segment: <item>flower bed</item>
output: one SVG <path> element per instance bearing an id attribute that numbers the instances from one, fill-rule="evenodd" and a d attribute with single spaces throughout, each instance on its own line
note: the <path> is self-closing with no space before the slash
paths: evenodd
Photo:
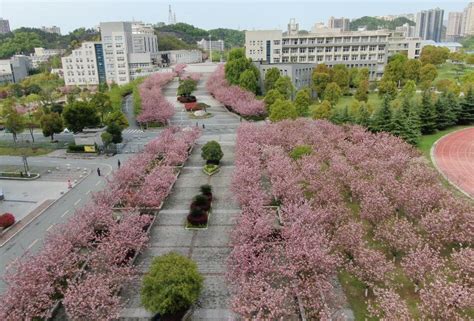
<path id="1" fill-rule="evenodd" d="M 360 317 L 393 320 L 420 319 L 469 319 L 472 315 L 472 273 L 465 270 L 473 261 L 472 239 L 473 205 L 464 200 L 456 198 L 443 188 L 436 174 L 410 145 L 386 133 L 372 134 L 359 127 L 340 127 L 324 121 L 297 120 L 262 126 L 246 124 L 239 127 L 236 150 L 236 168 L 231 187 L 243 210 L 232 237 L 232 251 L 229 258 L 228 277 L 232 294 L 232 308 L 244 318 L 265 320 L 285 319 L 304 312 L 309 319 L 330 318 L 332 313 L 340 307 L 334 289 L 334 279 L 343 274 L 349 282 L 341 282 L 350 303 L 362 301 L 363 311 L 356 311 Z M 291 155 L 296 146 L 310 145 L 312 152 L 293 159 Z M 265 207 L 276 199 L 280 205 L 280 224 L 276 227 L 274 208 Z"/>
<path id="2" fill-rule="evenodd" d="M 214 174 L 215 174 L 220 171 L 219 166 L 220 165 L 210 164 L 206 164 L 203 168 L 203 172 L 208 175 L 211 176 Z"/>
<path id="3" fill-rule="evenodd" d="M 219 65 L 217 69 L 209 78 L 207 84 L 207 88 L 213 97 L 229 108 L 234 112 L 240 115 L 248 117 L 253 116 L 261 116 L 265 114 L 265 106 L 264 102 L 255 98 L 255 95 L 250 92 L 245 90 L 238 86 L 230 86 L 225 78 L 225 74 L 224 65 Z"/>
<path id="4" fill-rule="evenodd" d="M 103 191 L 94 194 L 91 202 L 79 210 L 64 225 L 48 234 L 43 247 L 38 253 L 19 260 L 8 269 L 5 278 L 8 287 L 1 297 L 0 320 L 46 319 L 52 316 L 61 303 L 70 318 L 76 320 L 111 320 L 117 318 L 122 307 L 118 292 L 136 273 L 133 263 L 136 257 L 147 243 L 149 230 L 154 217 L 148 214 L 150 207 L 160 206 L 169 193 L 177 177 L 175 165 L 185 161 L 192 146 L 199 135 L 199 129 L 182 130 L 177 128 L 169 128 L 147 145 L 144 152 L 132 158 L 118 170 L 114 174 Z M 114 204 L 122 204 L 130 209 L 114 213 Z"/>

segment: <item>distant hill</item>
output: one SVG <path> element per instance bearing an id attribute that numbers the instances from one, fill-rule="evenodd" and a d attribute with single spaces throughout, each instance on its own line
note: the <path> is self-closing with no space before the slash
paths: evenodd
<path id="1" fill-rule="evenodd" d="M 350 21 L 350 30 L 355 31 L 360 27 L 366 26 L 368 30 L 373 30 L 384 29 L 395 30 L 396 27 L 401 26 L 406 23 L 412 26 L 416 23 L 406 18 L 402 17 L 397 18 L 392 21 L 388 21 L 380 19 L 373 17 L 365 16 L 354 20 Z"/>
<path id="2" fill-rule="evenodd" d="M 244 45 L 245 37 L 244 32 L 238 30 L 222 28 L 207 30 L 202 29 L 186 23 L 179 23 L 171 25 L 166 25 L 161 27 L 155 28 L 155 31 L 158 36 L 160 50 L 182 49 L 195 48 L 196 46 L 196 42 L 203 38 L 208 39 L 211 34 L 211 39 L 216 40 L 220 39 L 224 40 L 225 46 L 227 49 L 235 47 L 241 47 Z M 160 39 L 164 39 L 165 43 L 161 44 Z M 172 40 L 173 36 L 176 40 Z M 181 44 L 178 40 L 181 40 Z"/>
<path id="3" fill-rule="evenodd" d="M 77 47 L 81 42 L 97 40 L 100 38 L 99 33 L 93 29 L 80 28 L 73 31 L 66 35 L 60 35 L 52 33 L 48 33 L 36 28 L 19 28 L 12 32 L 0 35 L 0 58 L 7 58 L 15 54 L 23 54 L 27 55 L 34 52 L 34 47 L 43 47 L 49 49 L 64 49 L 69 50 Z"/>

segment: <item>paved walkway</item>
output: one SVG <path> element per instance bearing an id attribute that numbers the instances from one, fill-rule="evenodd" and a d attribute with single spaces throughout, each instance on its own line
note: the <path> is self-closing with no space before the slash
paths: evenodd
<path id="1" fill-rule="evenodd" d="M 185 165 L 174 187 L 170 196 L 165 203 L 151 231 L 149 247 L 138 259 L 139 269 L 142 274 L 148 271 L 151 261 L 154 257 L 173 251 L 183 254 L 192 259 L 197 263 L 199 270 L 205 278 L 203 292 L 191 320 L 227 320 L 232 319 L 233 315 L 228 306 L 229 295 L 224 278 L 226 259 L 230 251 L 229 242 L 229 235 L 234 223 L 234 219 L 240 212 L 239 206 L 233 199 L 230 189 L 230 183 L 234 165 L 235 128 L 240 124 L 239 118 L 229 113 L 205 91 L 205 78 L 198 85 L 197 95 L 198 101 L 204 102 L 212 106 L 210 110 L 215 116 L 211 118 L 199 121 L 199 127 L 204 123 L 206 128 Z M 190 203 L 192 198 L 199 193 L 199 187 L 204 184 L 211 184 L 214 191 L 213 210 L 207 230 L 195 231 L 185 230 L 184 226 Z M 216 140 L 221 144 L 224 154 L 220 172 L 211 177 L 204 174 L 201 169 L 204 163 L 200 155 L 200 147 L 209 140 Z M 151 314 L 140 305 L 140 279 L 124 291 L 124 296 L 128 301 L 122 315 L 123 320 L 150 320 Z M 177 113 L 170 123 L 185 126 L 195 126 L 196 120 L 189 119 L 183 109 L 182 105 L 176 102 L 177 80 L 164 89 L 164 93 L 177 109 Z"/>
<path id="2" fill-rule="evenodd" d="M 440 172 L 455 186 L 465 194 L 474 199 L 474 127 L 456 131 L 441 138 L 432 149 L 432 158 L 435 165 Z"/>

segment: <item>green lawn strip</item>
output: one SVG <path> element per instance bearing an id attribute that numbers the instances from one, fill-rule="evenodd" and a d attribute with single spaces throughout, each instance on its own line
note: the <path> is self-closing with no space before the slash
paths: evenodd
<path id="1" fill-rule="evenodd" d="M 346 295 L 348 301 L 354 314 L 355 320 L 378 320 L 375 318 L 369 318 L 368 316 L 366 300 L 365 293 L 365 284 L 349 273 L 344 270 L 338 273 L 338 278 L 341 285 Z"/>
<path id="2" fill-rule="evenodd" d="M 471 127 L 469 126 L 455 126 L 445 130 L 437 131 L 437 132 L 433 134 L 425 135 L 421 136 L 418 143 L 418 149 L 422 152 L 425 157 L 431 161 L 430 152 L 431 148 L 436 141 L 442 137 L 450 133 L 461 129 Z"/>
<path id="3" fill-rule="evenodd" d="M 54 149 L 43 148 L 27 147 L 20 147 L 16 148 L 12 147 L 0 147 L 0 155 L 19 156 L 35 156 L 44 155 L 49 153 L 53 151 Z"/>
<path id="4" fill-rule="evenodd" d="M 442 65 L 437 67 L 438 75 L 434 82 L 435 83 L 439 80 L 444 79 L 448 79 L 456 81 L 461 77 L 467 73 L 474 70 L 474 68 L 471 67 L 466 65 L 461 65 L 449 63 L 446 63 Z"/>

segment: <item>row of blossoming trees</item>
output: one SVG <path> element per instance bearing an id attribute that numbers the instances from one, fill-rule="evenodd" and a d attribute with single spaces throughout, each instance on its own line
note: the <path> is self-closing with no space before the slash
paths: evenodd
<path id="1" fill-rule="evenodd" d="M 220 102 L 235 112 L 243 116 L 260 116 L 265 114 L 265 105 L 263 101 L 256 99 L 254 94 L 238 86 L 234 85 L 230 86 L 225 77 L 225 72 L 224 65 L 219 65 L 214 73 L 209 78 L 207 82 L 207 90 Z"/>
<path id="2" fill-rule="evenodd" d="M 472 318 L 474 270 L 474 252 L 471 246 L 474 235 L 474 208 L 470 202 L 455 197 L 441 186 L 437 176 L 415 150 L 399 139 L 384 133 L 372 134 L 359 127 L 341 127 L 322 121 L 296 120 L 263 126 L 244 124 L 238 130 L 236 153 L 236 169 L 232 185 L 243 211 L 233 237 L 233 249 L 230 256 L 228 277 L 233 295 L 232 304 L 234 311 L 249 319 L 274 320 L 297 314 L 297 307 L 302 308 L 308 317 L 329 319 L 338 307 L 333 289 L 338 272 L 349 274 L 366 285 L 368 314 L 387 320 L 406 320 L 416 318 L 454 320 Z M 279 205 L 277 210 L 267 205 Z"/>
<path id="3" fill-rule="evenodd" d="M 46 319 L 51 317 L 54 308 L 61 301 L 70 320 L 111 320 L 117 317 L 122 306 L 118 292 L 135 274 L 132 258 L 142 250 L 148 239 L 147 231 L 154 217 L 148 214 L 160 208 L 162 203 L 169 193 L 179 173 L 179 166 L 185 162 L 195 141 L 200 134 L 198 129 L 183 130 L 171 127 L 162 132 L 160 136 L 149 143 L 143 152 L 133 157 L 113 174 L 104 190 L 93 195 L 92 202 L 78 210 L 70 220 L 59 228 L 48 234 L 39 253 L 22 258 L 8 269 L 5 279 L 8 287 L 0 299 L 0 320 L 19 320 Z"/>
<path id="4" fill-rule="evenodd" d="M 136 120 L 141 123 L 154 123 L 167 124 L 168 120 L 173 116 L 175 112 L 174 107 L 164 96 L 162 92 L 162 87 L 174 79 L 174 77 L 179 74 L 176 71 L 171 73 L 156 73 L 145 79 L 139 87 L 139 92 L 141 103 L 141 111 Z"/>

